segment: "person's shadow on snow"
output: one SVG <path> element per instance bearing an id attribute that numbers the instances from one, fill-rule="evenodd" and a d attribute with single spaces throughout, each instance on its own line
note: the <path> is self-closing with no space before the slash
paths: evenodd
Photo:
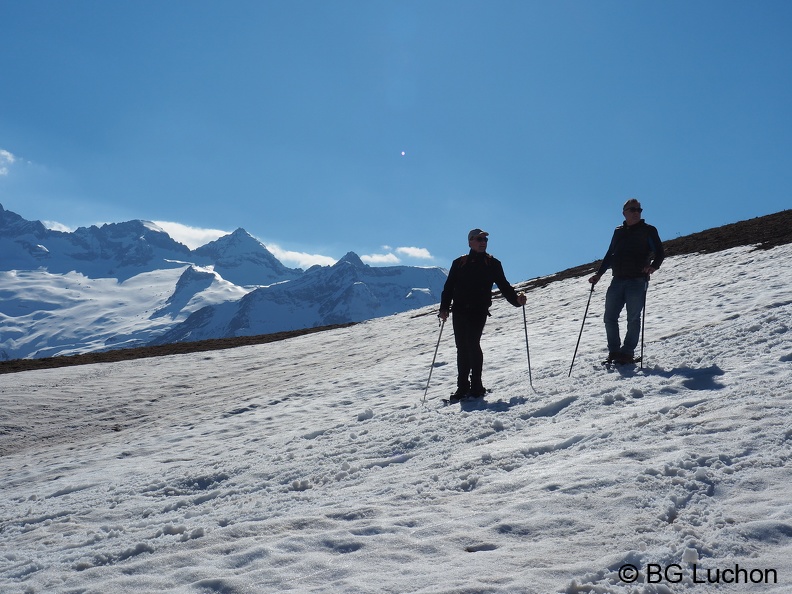
<path id="1" fill-rule="evenodd" d="M 486 395 L 485 397 L 472 400 L 466 400 L 459 403 L 462 410 L 467 412 L 474 411 L 482 411 L 505 412 L 516 406 L 526 404 L 528 400 L 521 397 L 513 397 L 507 402 L 500 400 L 491 402 L 486 400 Z"/>
<path id="2" fill-rule="evenodd" d="M 658 376 L 666 378 L 672 378 L 681 376 L 685 378 L 681 383 L 685 388 L 693 390 L 719 390 L 725 388 L 725 385 L 717 381 L 717 377 L 725 375 L 725 372 L 716 365 L 712 365 L 708 367 L 697 369 L 692 367 L 684 366 L 668 370 L 658 367 L 639 369 L 632 370 L 629 375 L 641 374 L 649 376 Z"/>

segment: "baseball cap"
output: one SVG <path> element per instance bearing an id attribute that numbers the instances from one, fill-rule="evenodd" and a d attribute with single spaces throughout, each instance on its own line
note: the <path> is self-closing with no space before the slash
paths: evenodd
<path id="1" fill-rule="evenodd" d="M 486 236 L 490 235 L 489 234 L 489 233 L 478 228 L 477 228 L 470 230 L 468 234 L 468 241 L 470 241 L 474 238 L 481 235 Z"/>

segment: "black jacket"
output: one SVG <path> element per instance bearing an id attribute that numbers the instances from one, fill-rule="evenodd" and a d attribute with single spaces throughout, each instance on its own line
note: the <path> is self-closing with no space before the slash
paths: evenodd
<path id="1" fill-rule="evenodd" d="M 453 261 L 441 296 L 440 310 L 452 310 L 457 313 L 467 310 L 472 311 L 488 310 L 492 303 L 492 290 L 493 284 L 497 285 L 508 302 L 515 306 L 519 306 L 516 290 L 506 281 L 501 262 L 489 254 L 481 253 L 471 250 L 469 254 L 459 257 Z"/>
<path id="2" fill-rule="evenodd" d="M 601 276 L 608 268 L 612 268 L 614 277 L 621 278 L 636 278 L 645 276 L 643 269 L 648 265 L 658 270 L 664 259 L 664 250 L 656 228 L 642 220 L 631 226 L 624 224 L 616 228 L 607 252 L 597 272 Z"/>

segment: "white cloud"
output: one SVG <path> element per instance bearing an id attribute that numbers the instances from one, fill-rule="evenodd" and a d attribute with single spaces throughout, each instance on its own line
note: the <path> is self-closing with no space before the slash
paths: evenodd
<path id="1" fill-rule="evenodd" d="M 180 223 L 160 221 L 151 221 L 164 230 L 174 239 L 193 249 L 200 247 L 223 236 L 230 234 L 228 231 L 191 227 Z M 262 242 L 268 250 L 282 263 L 287 266 L 307 269 L 314 265 L 328 266 L 336 263 L 336 259 L 322 255 L 286 250 L 275 244 Z"/>
<path id="2" fill-rule="evenodd" d="M 332 265 L 336 263 L 336 259 L 326 256 L 286 250 L 275 244 L 266 243 L 266 248 L 283 264 L 290 267 L 297 267 L 305 269 L 315 265 L 326 266 Z"/>
<path id="3" fill-rule="evenodd" d="M 413 258 L 420 259 L 425 259 L 429 260 L 434 258 L 426 248 L 410 247 L 398 247 L 395 251 L 400 254 Z"/>
<path id="4" fill-rule="evenodd" d="M 0 149 L 0 176 L 4 176 L 8 175 L 9 171 L 9 166 L 13 164 L 16 160 L 15 156 L 10 152 L 4 149 Z"/>
<path id="5" fill-rule="evenodd" d="M 161 221 L 151 221 L 161 228 L 175 240 L 185 245 L 191 249 L 195 249 L 230 233 L 231 232 L 218 230 L 192 227 L 180 223 Z"/>
<path id="6" fill-rule="evenodd" d="M 376 265 L 381 264 L 400 264 L 400 259 L 394 254 L 391 253 L 387 254 L 379 254 L 363 255 L 360 257 L 363 262 L 367 264 L 372 264 Z"/>
<path id="7" fill-rule="evenodd" d="M 47 229 L 64 232 L 73 232 L 74 229 L 56 221 L 40 221 Z"/>
<path id="8" fill-rule="evenodd" d="M 401 247 L 393 248 L 389 246 L 382 246 L 383 250 L 390 253 L 371 254 L 361 256 L 361 260 L 365 263 L 371 265 L 394 265 L 401 264 L 402 261 L 399 256 L 400 255 L 408 258 L 426 260 L 430 260 L 434 258 L 427 249 L 415 247 Z"/>

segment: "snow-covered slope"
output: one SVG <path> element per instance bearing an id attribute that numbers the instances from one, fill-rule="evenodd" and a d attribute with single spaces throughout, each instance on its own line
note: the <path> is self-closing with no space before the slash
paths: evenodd
<path id="1" fill-rule="evenodd" d="M 247 291 L 224 280 L 209 269 L 199 273 L 195 267 L 189 266 L 176 269 L 165 269 L 139 273 L 121 282 L 113 278 L 91 278 L 76 272 L 53 274 L 45 270 L 0 272 L 0 321 L 2 325 L 0 358 L 44 357 L 136 346 L 147 343 L 194 311 L 212 303 L 240 299 Z"/>
<path id="2" fill-rule="evenodd" d="M 442 335 L 425 406 L 421 403 L 440 328 L 431 307 L 269 345 L 0 376 L 0 472 L 4 478 L 0 509 L 0 592 L 65 593 L 407 592 L 573 594 L 787 593 L 792 579 L 792 439 L 790 381 L 792 377 L 792 296 L 782 271 L 792 265 L 792 245 L 765 251 L 738 248 L 714 254 L 670 257 L 654 277 L 648 295 L 644 370 L 605 371 L 599 364 L 605 353 L 601 318 L 605 287 L 595 289 L 572 377 L 567 376 L 589 290 L 585 278 L 564 280 L 530 292 L 526 311 L 534 390 L 529 385 L 522 311 L 497 300 L 484 334 L 485 384 L 493 390 L 483 403 L 446 408 L 438 402 L 454 388 L 454 347 L 450 327 Z"/>
<path id="3" fill-rule="evenodd" d="M 344 265 L 311 268 L 308 272 L 283 266 L 265 246 L 241 228 L 193 251 L 177 242 L 156 225 L 145 220 L 80 228 L 72 233 L 48 230 L 39 221 L 28 221 L 0 206 L 0 359 L 55 356 L 145 345 L 152 341 L 166 342 L 173 337 L 219 338 L 229 331 L 239 334 L 261 332 L 300 329 L 328 323 L 345 323 L 403 311 L 438 301 L 445 274 L 441 269 L 400 267 L 369 269 L 352 253 L 341 262 L 352 263 L 365 273 L 340 273 Z M 222 325 L 196 327 L 196 320 L 208 319 L 210 311 L 202 308 L 224 303 L 216 319 L 227 317 Z M 240 303 L 240 298 L 256 287 L 277 286 L 264 297 Z M 201 312 L 184 326 L 178 326 L 193 313 Z M 333 280 L 331 290 L 321 284 L 322 279 Z M 286 282 L 307 277 L 300 285 Z"/>

